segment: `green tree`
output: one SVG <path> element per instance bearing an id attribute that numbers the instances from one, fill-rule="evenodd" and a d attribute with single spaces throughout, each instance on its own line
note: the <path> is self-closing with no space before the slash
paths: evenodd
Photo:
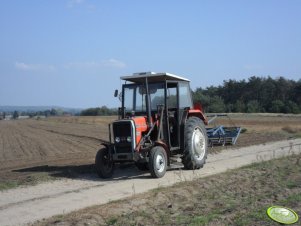
<path id="1" fill-rule="evenodd" d="M 285 106 L 284 109 L 284 113 L 290 113 L 297 114 L 301 112 L 301 110 L 299 106 L 294 102 L 292 101 L 288 101 Z"/>
<path id="2" fill-rule="evenodd" d="M 301 104 L 301 78 L 295 85 L 293 90 L 292 91 L 292 101 L 294 101 L 300 108 Z"/>
<path id="3" fill-rule="evenodd" d="M 247 112 L 249 113 L 253 113 L 260 112 L 261 108 L 259 102 L 256 100 L 250 100 L 247 104 L 246 109 L 247 107 Z"/>
<path id="4" fill-rule="evenodd" d="M 13 119 L 17 119 L 19 116 L 19 115 L 18 111 L 14 111 L 13 114 Z"/>
<path id="5" fill-rule="evenodd" d="M 210 104 L 208 110 L 210 112 L 214 113 L 218 113 L 225 112 L 226 109 L 225 106 L 223 99 L 219 96 L 215 96 L 211 98 L 210 99 Z"/>
<path id="6" fill-rule="evenodd" d="M 273 102 L 272 100 L 271 106 L 269 110 L 269 112 L 276 113 L 280 113 L 284 111 L 284 107 L 285 107 L 284 103 L 280 100 L 274 100 Z"/>
<path id="7" fill-rule="evenodd" d="M 234 112 L 238 112 L 241 113 L 245 112 L 245 105 L 241 100 L 237 100 L 234 105 Z"/>
<path id="8" fill-rule="evenodd" d="M 105 106 L 100 107 L 102 108 L 98 108 L 98 110 L 97 115 L 110 115 L 110 109 L 109 109 Z"/>
<path id="9" fill-rule="evenodd" d="M 195 92 L 192 93 L 193 103 L 200 103 L 202 107 L 205 112 L 208 112 L 209 108 L 208 110 L 210 103 L 210 96 L 205 94 L 204 95 L 204 90 L 201 88 L 197 88 Z"/>
<path id="10" fill-rule="evenodd" d="M 96 116 L 98 113 L 99 108 L 89 108 L 84 110 L 82 110 L 80 115 L 83 116 Z"/>
<path id="11" fill-rule="evenodd" d="M 262 79 L 262 83 L 260 91 L 259 99 L 258 100 L 263 108 L 268 112 L 272 109 L 272 101 L 275 100 L 276 93 L 277 91 L 275 83 L 277 82 L 270 77 L 266 78 L 268 79 Z"/>
<path id="12" fill-rule="evenodd" d="M 223 100 L 225 111 L 230 112 L 276 112 L 295 113 L 301 111 L 301 78 L 298 82 L 281 77 L 274 79 L 269 76 L 267 78 L 263 77 L 252 76 L 247 81 L 243 80 L 239 81 L 233 80 L 224 81 L 223 86 L 212 86 L 205 88 L 207 89 L 197 88 L 193 94 L 193 98 L 194 102 L 201 102 L 205 111 L 220 110 L 222 109 L 216 109 L 217 106 L 223 108 L 215 98 L 217 96 Z M 282 102 L 286 105 L 282 107 Z"/>
<path id="13" fill-rule="evenodd" d="M 59 114 L 58 113 L 56 109 L 52 108 L 49 113 L 51 116 L 55 116 Z"/>
<path id="14" fill-rule="evenodd" d="M 95 108 L 89 108 L 82 111 L 81 111 L 80 115 L 83 116 L 90 116 L 107 115 L 116 115 L 118 110 L 116 109 L 109 109 L 108 107 L 104 106 L 100 107 L 99 109 L 99 107 Z"/>

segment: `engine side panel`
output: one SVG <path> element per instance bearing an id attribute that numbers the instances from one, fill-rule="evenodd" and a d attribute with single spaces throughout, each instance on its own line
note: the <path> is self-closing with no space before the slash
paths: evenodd
<path id="1" fill-rule="evenodd" d="M 133 117 L 132 119 L 134 122 L 136 129 L 136 144 L 138 145 L 142 137 L 143 133 L 148 131 L 147 117 L 145 116 L 136 116 L 138 117 Z"/>

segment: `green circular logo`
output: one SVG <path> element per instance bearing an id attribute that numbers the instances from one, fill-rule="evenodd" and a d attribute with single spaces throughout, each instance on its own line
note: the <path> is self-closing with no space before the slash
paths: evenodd
<path id="1" fill-rule="evenodd" d="M 284 207 L 277 206 L 273 206 L 269 208 L 268 207 L 267 214 L 268 216 L 275 221 L 284 224 L 293 224 L 297 222 L 298 220 L 298 215 L 292 210 L 288 208 Z"/>

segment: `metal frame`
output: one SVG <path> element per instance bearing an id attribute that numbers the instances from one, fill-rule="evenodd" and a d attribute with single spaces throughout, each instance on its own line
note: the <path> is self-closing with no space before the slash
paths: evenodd
<path id="1" fill-rule="evenodd" d="M 210 146 L 217 145 L 223 145 L 223 146 L 228 144 L 233 145 L 235 145 L 240 134 L 242 129 L 241 127 L 236 127 L 229 116 L 230 115 L 224 114 L 215 114 L 206 116 L 211 118 L 208 120 L 208 124 L 212 123 L 216 118 L 221 117 L 228 117 L 231 122 L 232 122 L 233 126 L 227 127 L 221 125 L 213 127 L 206 128 Z"/>
<path id="2" fill-rule="evenodd" d="M 165 80 L 184 81 L 190 82 L 190 80 L 186 78 L 169 73 L 163 72 L 159 73 L 151 72 L 143 72 L 139 73 L 134 73 L 133 75 L 129 76 L 122 76 L 121 79 L 127 81 L 131 82 L 140 83 L 144 82 L 145 78 L 149 79 L 148 80 L 148 82 L 156 82 Z"/>

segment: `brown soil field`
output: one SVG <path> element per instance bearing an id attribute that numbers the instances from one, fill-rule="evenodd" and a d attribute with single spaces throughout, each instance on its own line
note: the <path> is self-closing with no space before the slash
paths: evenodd
<path id="1" fill-rule="evenodd" d="M 77 174 L 84 173 L 94 173 L 93 163 L 96 152 L 101 146 L 101 141 L 108 140 L 108 123 L 116 119 L 116 116 L 108 117 L 52 117 L 45 119 L 36 120 L 32 119 L 4 121 L 0 121 L 0 184 L 3 183 L 13 182 L 17 185 L 22 184 L 31 184 L 41 179 L 39 173 L 44 173 L 52 178 L 69 177 L 76 177 Z M 239 138 L 236 147 L 241 147 L 297 137 L 300 137 L 301 131 L 301 116 L 269 115 L 231 114 L 231 121 L 227 118 L 220 118 L 215 121 L 215 124 L 229 126 L 235 125 L 244 128 L 244 131 Z M 215 147 L 209 150 L 212 152 L 219 151 L 228 147 Z"/>
<path id="2" fill-rule="evenodd" d="M 228 117 L 219 117 L 209 126 L 212 127 L 215 125 L 234 126 L 238 126 L 242 128 L 242 132 L 237 141 L 236 146 L 214 147 L 210 150 L 213 152 L 218 151 L 233 147 L 238 148 L 253 145 L 266 143 L 280 140 L 291 139 L 298 137 L 301 137 L 301 115 L 295 115 L 273 114 L 228 114 Z"/>
<path id="3" fill-rule="evenodd" d="M 48 118 L 44 120 L 22 120 L 0 121 L 0 183 L 5 183 L 8 181 L 13 181 L 22 184 L 30 183 L 37 179 L 33 176 L 40 172 L 54 173 L 59 172 L 63 174 L 68 172 L 72 169 L 79 171 L 84 170 L 88 170 L 90 165 L 94 162 L 95 153 L 99 148 L 102 140 L 108 140 L 108 123 L 117 117 L 58 117 L 56 118 Z"/>

